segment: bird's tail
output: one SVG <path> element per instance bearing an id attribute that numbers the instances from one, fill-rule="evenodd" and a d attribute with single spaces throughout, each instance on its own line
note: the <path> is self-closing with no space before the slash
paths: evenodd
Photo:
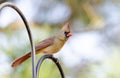
<path id="1" fill-rule="evenodd" d="M 12 65 L 11 65 L 14 69 L 16 67 L 26 60 L 30 57 L 31 57 L 31 52 L 28 53 L 23 56 L 22 56 L 19 58 L 13 61 Z"/>

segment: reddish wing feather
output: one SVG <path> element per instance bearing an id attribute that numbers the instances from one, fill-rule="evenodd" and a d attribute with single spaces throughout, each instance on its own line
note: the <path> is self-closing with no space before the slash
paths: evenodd
<path id="1" fill-rule="evenodd" d="M 54 43 L 54 37 L 50 38 L 49 38 L 45 40 L 44 40 L 38 44 L 35 48 L 37 50 L 42 49 L 49 46 L 50 45 Z M 27 59 L 31 56 L 31 52 L 28 53 L 21 57 L 17 59 L 12 63 L 12 67 L 16 67 L 17 66 Z"/>
<path id="2" fill-rule="evenodd" d="M 35 48 L 35 50 L 39 50 L 47 47 L 54 43 L 54 37 L 50 37 L 52 38 L 49 38 L 45 40 L 44 40 L 38 44 Z"/>

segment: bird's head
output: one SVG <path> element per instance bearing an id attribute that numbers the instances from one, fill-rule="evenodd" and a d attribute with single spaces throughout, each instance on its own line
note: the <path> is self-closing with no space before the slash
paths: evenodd
<path id="1" fill-rule="evenodd" d="M 60 34 L 60 35 L 59 39 L 61 36 L 61 39 L 67 39 L 72 36 L 72 33 L 70 31 L 70 24 L 68 23 L 66 23 L 61 30 L 59 34 Z"/>

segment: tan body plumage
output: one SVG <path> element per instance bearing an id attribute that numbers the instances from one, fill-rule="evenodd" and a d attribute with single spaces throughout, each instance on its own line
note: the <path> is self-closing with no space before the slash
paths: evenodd
<path id="1" fill-rule="evenodd" d="M 36 54 L 40 53 L 53 54 L 59 51 L 63 46 L 68 39 L 71 35 L 69 25 L 69 23 L 65 24 L 58 34 L 55 36 L 42 41 L 35 47 L 36 53 Z M 14 61 L 13 60 L 12 67 L 15 67 L 19 65 L 30 57 L 31 57 L 31 52 L 28 53 L 22 56 Z"/>

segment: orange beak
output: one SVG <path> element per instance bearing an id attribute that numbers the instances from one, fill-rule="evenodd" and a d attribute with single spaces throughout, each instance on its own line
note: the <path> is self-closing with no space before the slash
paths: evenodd
<path id="1" fill-rule="evenodd" d="M 72 36 L 72 33 L 68 33 L 67 36 L 68 37 Z"/>

